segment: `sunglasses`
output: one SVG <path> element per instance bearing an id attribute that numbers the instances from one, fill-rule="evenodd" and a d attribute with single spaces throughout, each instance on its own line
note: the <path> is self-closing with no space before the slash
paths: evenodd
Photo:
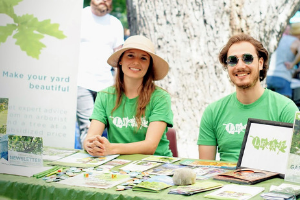
<path id="1" fill-rule="evenodd" d="M 238 56 L 233 55 L 231 56 L 229 56 L 226 61 L 227 64 L 232 67 L 236 65 L 237 65 L 238 62 L 240 58 L 236 57 Z M 254 56 L 250 54 L 246 53 L 247 54 L 243 54 L 242 57 L 242 61 L 246 64 L 251 64 L 253 62 L 254 58 Z"/>

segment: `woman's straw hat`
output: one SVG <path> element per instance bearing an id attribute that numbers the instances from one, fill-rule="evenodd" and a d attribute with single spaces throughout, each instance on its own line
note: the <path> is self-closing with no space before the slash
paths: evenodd
<path id="1" fill-rule="evenodd" d="M 127 39 L 126 39 L 124 44 L 122 48 L 115 52 L 108 58 L 107 63 L 116 68 L 118 64 L 119 59 L 123 52 L 130 49 L 138 49 L 146 52 L 152 57 L 153 63 L 154 76 L 154 80 L 160 80 L 164 78 L 167 74 L 169 69 L 169 66 L 167 62 L 163 59 L 155 54 L 155 48 L 153 43 L 147 38 L 141 35 L 134 35 L 136 36 L 131 36 Z"/>
<path id="2" fill-rule="evenodd" d="M 291 24 L 290 33 L 292 35 L 299 35 L 300 33 L 300 22 L 296 23 Z"/>

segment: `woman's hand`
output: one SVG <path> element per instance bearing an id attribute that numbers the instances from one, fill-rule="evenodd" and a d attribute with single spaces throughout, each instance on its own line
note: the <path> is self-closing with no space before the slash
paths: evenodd
<path id="1" fill-rule="evenodd" d="M 87 139 L 86 144 L 86 148 L 85 148 L 88 153 L 93 156 L 103 156 L 110 155 L 112 154 L 110 146 L 111 146 L 111 143 L 106 138 L 98 135 L 91 138 Z"/>

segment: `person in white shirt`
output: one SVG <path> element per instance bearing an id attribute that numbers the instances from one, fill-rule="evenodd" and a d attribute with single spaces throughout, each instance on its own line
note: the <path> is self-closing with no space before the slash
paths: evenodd
<path id="1" fill-rule="evenodd" d="M 111 67 L 107 62 L 108 57 L 115 51 L 121 48 L 124 42 L 124 31 L 121 22 L 115 17 L 109 14 L 112 9 L 112 0 L 91 0 L 90 6 L 86 7 L 82 10 L 81 32 L 80 51 L 78 74 L 77 109 L 77 119 L 80 131 L 80 139 L 81 143 L 85 139 L 90 123 L 89 118 L 92 113 L 97 92 L 114 84 L 114 80 L 111 71 Z"/>

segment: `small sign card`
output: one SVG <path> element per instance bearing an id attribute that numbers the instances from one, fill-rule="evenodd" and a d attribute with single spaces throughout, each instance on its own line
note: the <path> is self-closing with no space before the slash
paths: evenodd
<path id="1" fill-rule="evenodd" d="M 260 170 L 265 170 L 271 172 L 276 172 L 280 174 L 280 177 L 283 177 L 286 171 L 286 164 L 288 160 L 289 152 L 290 149 L 293 131 L 293 124 L 266 120 L 256 119 L 249 118 L 248 121 L 240 153 L 239 160 L 237 164 L 237 169 L 246 168 L 250 168 Z"/>
<path id="2" fill-rule="evenodd" d="M 9 135 L 8 138 L 8 160 L 10 165 L 16 165 L 32 167 L 43 167 L 43 161 L 42 157 L 43 151 L 43 141 L 42 137 L 22 136 L 13 135 Z"/>
<path id="3" fill-rule="evenodd" d="M 286 173 L 285 177 L 285 181 L 289 181 L 293 182 L 300 183 L 300 148 L 299 144 L 300 140 L 300 113 L 299 111 L 295 113 L 295 118 L 293 126 L 293 133 L 290 151 L 288 160 L 287 165 Z"/>

